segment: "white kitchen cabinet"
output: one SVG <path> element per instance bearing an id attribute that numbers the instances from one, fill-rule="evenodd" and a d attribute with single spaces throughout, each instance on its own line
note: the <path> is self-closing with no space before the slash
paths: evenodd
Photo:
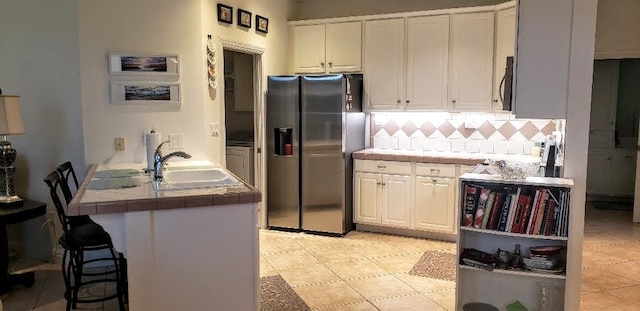
<path id="1" fill-rule="evenodd" d="M 590 149 L 588 152 L 587 181 L 587 193 L 594 195 L 606 195 L 610 190 L 609 181 L 610 171 L 611 151 L 608 149 Z"/>
<path id="2" fill-rule="evenodd" d="M 447 15 L 409 18 L 406 21 L 407 42 L 406 83 L 404 100 L 406 110 L 446 110 L 448 101 L 447 93 L 448 81 L 449 37 L 449 23 L 451 18 Z"/>
<path id="3" fill-rule="evenodd" d="M 595 61 L 594 64 L 590 119 L 590 125 L 589 127 L 591 131 L 610 131 L 612 139 L 615 128 L 618 88 L 619 70 L 620 64 L 619 60 L 606 60 L 602 61 Z M 592 147 L 591 140 L 590 147 Z"/>
<path id="4" fill-rule="evenodd" d="M 457 110 L 490 111 L 493 90 L 492 81 L 494 67 L 493 63 L 494 25 L 494 12 L 484 12 L 480 13 L 454 14 L 451 18 L 451 48 L 449 97 L 452 109 Z"/>
<path id="5" fill-rule="evenodd" d="M 382 178 L 380 174 L 354 172 L 354 222 L 358 223 L 375 224 L 381 224 L 381 197 L 380 186 L 382 182 Z"/>
<path id="6" fill-rule="evenodd" d="M 516 52 L 514 68 L 514 91 L 513 95 L 515 114 L 517 118 L 552 119 L 565 119 L 568 94 L 569 64 L 573 7 L 573 0 L 537 0 L 535 1 L 517 1 L 517 33 Z"/>
<path id="7" fill-rule="evenodd" d="M 496 24 L 495 37 L 496 35 L 494 78 L 492 108 L 499 111 L 503 109 L 502 102 L 500 101 L 502 90 L 500 87 L 502 81 L 505 73 L 506 64 L 506 60 L 508 56 L 514 57 L 516 36 L 516 11 L 515 7 L 511 7 L 496 12 Z"/>
<path id="8" fill-rule="evenodd" d="M 602 59 L 640 58 L 640 36 L 638 32 L 640 28 L 640 20 L 639 16 L 640 8 L 640 1 L 636 0 L 598 0 L 597 18 L 595 40 L 595 59 Z"/>
<path id="9" fill-rule="evenodd" d="M 361 62 L 362 56 L 362 22 L 348 22 L 346 23 L 332 23 L 326 25 L 326 55 L 327 73 L 358 72 L 362 70 Z"/>
<path id="10" fill-rule="evenodd" d="M 387 20 L 365 21 L 364 48 L 364 79 L 365 107 L 368 110 L 395 111 L 403 110 L 403 106 L 401 102 L 403 94 L 404 48 L 404 19 L 389 19 Z"/>
<path id="11" fill-rule="evenodd" d="M 324 73 L 357 72 L 361 71 L 362 37 L 362 22 L 333 23 L 314 25 L 299 25 L 291 27 L 291 33 L 293 61 L 293 73 Z"/>
<path id="12" fill-rule="evenodd" d="M 411 216 L 410 212 L 411 204 L 411 177 L 404 175 L 386 175 L 382 175 L 382 181 L 381 185 L 382 189 L 382 204 L 381 208 L 382 212 L 381 224 L 386 225 L 397 227 L 409 228 L 411 224 Z"/>
<path id="13" fill-rule="evenodd" d="M 293 48 L 293 73 L 325 73 L 325 24 L 319 25 L 309 25 L 295 26 L 291 28 L 291 37 Z"/>
<path id="14" fill-rule="evenodd" d="M 620 149 L 618 148 L 613 150 L 610 167 L 610 182 L 612 190 L 612 194 L 616 196 L 633 196 L 635 188 L 636 155 L 636 149 Z"/>
<path id="15" fill-rule="evenodd" d="M 244 181 L 252 185 L 254 184 L 253 151 L 253 147 L 228 146 L 226 149 L 226 166 L 228 170 Z"/>
<path id="16" fill-rule="evenodd" d="M 451 234 L 455 233 L 455 208 L 453 208 L 455 199 L 455 179 L 438 177 L 416 176 L 414 210 L 415 210 L 414 223 L 415 229 L 420 229 Z"/>

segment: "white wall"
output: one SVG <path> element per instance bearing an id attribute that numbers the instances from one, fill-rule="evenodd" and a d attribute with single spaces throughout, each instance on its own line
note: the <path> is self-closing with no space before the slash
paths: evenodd
<path id="1" fill-rule="evenodd" d="M 80 95 L 80 78 L 79 74 L 76 0 L 45 1 L 31 0 L 2 0 L 0 4 L 0 76 L 0 86 L 5 94 L 20 95 L 22 117 L 26 134 L 8 137 L 19 154 L 16 163 L 16 186 L 18 195 L 45 202 L 50 202 L 47 188 L 43 181 L 44 177 L 58 165 L 68 160 L 77 168 L 81 178 L 85 175 L 83 149 L 82 110 Z M 8 233 L 10 240 L 24 240 L 20 244 L 30 257 L 47 257 L 52 254 L 47 227 L 40 229 L 43 217 L 19 225 Z M 15 235 L 16 231 L 22 231 L 24 238 Z M 53 211 L 53 206 L 49 204 L 49 209 Z"/>
<path id="2" fill-rule="evenodd" d="M 299 0 L 296 8 L 295 17 L 296 20 L 313 19 L 335 17 L 355 16 L 377 14 L 427 10 L 488 5 L 492 5 L 508 1 L 502 0 L 398 0 Z"/>
<path id="3" fill-rule="evenodd" d="M 256 45 L 266 48 L 265 56 L 266 74 L 286 72 L 287 39 L 286 34 L 286 22 L 290 9 L 290 0 L 264 1 L 255 0 L 227 1 L 226 4 L 234 7 L 234 24 L 237 7 L 269 18 L 269 33 L 265 35 L 256 33 L 254 26 L 249 30 L 233 25 L 217 23 L 216 1 L 198 0 L 175 1 L 171 0 L 115 0 L 111 1 L 78 1 L 80 54 L 85 152 L 86 164 L 102 163 L 113 154 L 113 141 L 115 137 L 125 137 L 127 151 L 113 155 L 112 162 L 143 162 L 145 151 L 142 141 L 142 133 L 153 126 L 166 140 L 168 133 L 184 133 L 184 150 L 197 159 L 208 159 L 220 162 L 224 155 L 224 133 L 218 137 L 211 137 L 208 132 L 210 123 L 220 123 L 224 129 L 223 83 L 221 74 L 217 92 L 211 92 L 207 85 L 206 62 L 206 34 L 212 34 L 218 48 L 217 58 L 218 72 L 222 73 L 222 49 L 220 38 Z M 111 51 L 150 53 L 178 53 L 180 57 L 180 77 L 182 100 L 182 106 L 118 106 L 110 103 L 109 80 L 151 80 L 143 77 L 109 76 L 106 57 Z"/>

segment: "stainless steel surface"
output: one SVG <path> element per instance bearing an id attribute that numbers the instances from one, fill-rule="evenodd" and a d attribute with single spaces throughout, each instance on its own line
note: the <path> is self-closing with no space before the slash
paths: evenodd
<path id="1" fill-rule="evenodd" d="M 361 105 L 362 75 L 324 75 L 322 76 L 303 76 L 299 78 L 299 97 L 294 95 L 298 90 L 293 84 L 295 77 L 278 77 L 270 77 L 267 101 L 268 159 L 268 226 L 277 227 L 336 234 L 343 234 L 352 229 L 352 162 L 351 153 L 364 148 L 365 118 Z M 295 161 L 300 169 L 289 166 L 278 166 L 277 160 L 283 156 L 273 156 L 277 152 L 276 145 L 275 128 L 293 127 L 293 125 L 283 125 L 281 118 L 293 118 L 300 124 L 300 130 L 296 127 L 293 132 L 293 156 L 283 157 L 291 162 Z M 285 202 L 295 202 L 301 205 L 295 214 L 292 206 L 283 207 Z M 296 111 L 296 116 L 282 114 L 283 109 L 289 112 Z M 297 226 L 290 225 L 294 222 L 294 213 L 299 219 Z M 299 99 L 299 108 L 289 105 Z M 283 92 L 283 83 L 287 85 L 288 92 Z M 294 174 L 287 178 L 283 177 L 283 173 Z M 283 93 L 287 95 L 274 96 Z"/>
<path id="2" fill-rule="evenodd" d="M 153 178 L 154 182 L 162 182 L 163 179 L 162 172 L 164 165 L 169 159 L 177 156 L 178 157 L 187 158 L 185 159 L 191 158 L 191 155 L 182 151 L 173 152 L 165 156 L 162 156 L 161 148 L 165 144 L 170 142 L 168 141 L 164 141 L 158 145 L 154 153 L 154 176 Z"/>
<path id="3" fill-rule="evenodd" d="M 268 217 L 267 226 L 272 227 L 300 229 L 299 186 L 299 169 L 300 165 L 299 148 L 299 76 L 270 76 L 268 80 L 267 105 L 267 118 L 266 122 L 267 134 L 267 208 Z M 281 128 L 292 128 L 292 154 L 288 156 L 276 155 L 275 136 L 275 130 Z"/>

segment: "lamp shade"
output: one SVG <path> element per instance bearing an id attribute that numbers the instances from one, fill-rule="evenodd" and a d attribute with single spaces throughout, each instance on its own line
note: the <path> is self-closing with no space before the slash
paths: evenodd
<path id="1" fill-rule="evenodd" d="M 0 135 L 4 135 L 23 134 L 24 130 L 22 123 L 19 102 L 19 96 L 5 95 L 0 95 Z"/>

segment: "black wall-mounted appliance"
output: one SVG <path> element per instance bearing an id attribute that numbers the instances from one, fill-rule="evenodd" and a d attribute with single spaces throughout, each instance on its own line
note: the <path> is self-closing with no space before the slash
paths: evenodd
<path id="1" fill-rule="evenodd" d="M 512 105 L 513 71 L 513 67 L 514 57 L 509 55 L 506 59 L 506 66 L 505 73 L 500 84 L 499 92 L 501 103 L 502 101 L 503 110 L 508 111 L 512 111 Z"/>

